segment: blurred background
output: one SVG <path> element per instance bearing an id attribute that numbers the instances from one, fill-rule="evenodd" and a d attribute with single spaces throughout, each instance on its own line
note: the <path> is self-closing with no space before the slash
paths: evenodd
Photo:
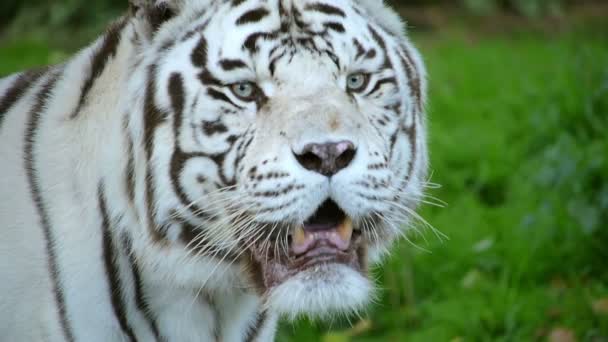
<path id="1" fill-rule="evenodd" d="M 430 100 L 428 108 L 433 187 L 429 189 L 429 203 L 422 206 L 420 215 L 446 237 L 418 222 L 408 241 L 402 241 L 386 264 L 373 272 L 379 283 L 377 304 L 359 316 L 339 317 L 330 322 L 302 322 L 284 324 L 277 341 L 544 341 L 559 342 L 608 340 L 608 1 L 522 0 L 426 0 L 396 1 L 391 3 L 408 22 L 410 34 L 427 61 L 430 77 Z M 60 62 L 102 32 L 108 21 L 125 11 L 127 0 L 66 0 L 60 2 L 39 0 L 1 0 L 0 5 L 0 77 L 31 66 Z"/>

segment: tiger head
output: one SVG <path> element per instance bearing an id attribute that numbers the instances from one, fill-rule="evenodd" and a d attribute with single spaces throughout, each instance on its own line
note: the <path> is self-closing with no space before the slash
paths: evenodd
<path id="1" fill-rule="evenodd" d="M 425 70 L 419 54 L 406 37 L 400 18 L 380 1 L 372 0 L 180 0 L 169 1 L 132 0 L 132 19 L 137 29 L 138 60 L 133 63 L 130 90 L 140 111 L 132 115 L 129 125 L 137 158 L 134 162 L 133 198 L 143 228 L 139 235 L 166 250 L 159 265 L 172 260 L 176 279 L 198 279 L 209 288 L 245 287 L 256 291 L 270 310 L 287 315 L 309 314 L 314 316 L 357 310 L 369 301 L 374 285 L 367 275 L 369 264 L 377 262 L 415 214 L 414 210 L 422 195 L 427 167 L 424 106 L 426 93 Z"/>

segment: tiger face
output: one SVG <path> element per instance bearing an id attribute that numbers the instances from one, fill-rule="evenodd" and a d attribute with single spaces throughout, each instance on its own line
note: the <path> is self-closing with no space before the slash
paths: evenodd
<path id="1" fill-rule="evenodd" d="M 287 315 L 309 314 L 316 315 L 357 310 L 369 300 L 373 286 L 367 275 L 369 263 L 377 262 L 407 224 L 422 193 L 427 166 L 424 118 L 425 72 L 421 58 L 405 36 L 399 18 L 380 2 L 357 0 L 194 1 L 163 1 L 135 8 L 136 15 L 159 20 L 157 25 L 140 26 L 140 60 L 134 65 L 132 94 L 144 110 L 131 118 L 131 133 L 137 158 L 133 163 L 132 196 L 146 231 L 141 233 L 167 250 L 166 258 L 180 261 L 177 271 L 202 280 L 207 287 L 240 286 L 256 290 L 268 308 Z M 146 90 L 140 87 L 142 78 L 147 80 Z"/>

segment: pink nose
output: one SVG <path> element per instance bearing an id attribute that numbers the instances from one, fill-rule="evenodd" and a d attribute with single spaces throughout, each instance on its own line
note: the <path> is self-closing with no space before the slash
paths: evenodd
<path id="1" fill-rule="evenodd" d="M 356 149 L 351 141 L 341 141 L 334 143 L 321 143 L 323 144 L 312 143 L 305 146 L 301 153 L 294 153 L 295 157 L 302 166 L 308 170 L 316 172 L 329 177 L 334 175 L 343 169 L 349 166 L 356 154 Z"/>

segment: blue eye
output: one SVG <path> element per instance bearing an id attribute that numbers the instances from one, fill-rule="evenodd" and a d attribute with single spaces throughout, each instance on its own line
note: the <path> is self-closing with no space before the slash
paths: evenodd
<path id="1" fill-rule="evenodd" d="M 241 82 L 230 85 L 231 91 L 239 98 L 244 101 L 255 101 L 258 96 L 259 92 L 259 88 L 252 82 Z"/>
<path id="2" fill-rule="evenodd" d="M 360 92 L 366 89 L 367 85 L 369 81 L 369 74 L 363 73 L 353 73 L 355 74 L 350 74 L 347 78 L 347 90 L 351 92 Z"/>

